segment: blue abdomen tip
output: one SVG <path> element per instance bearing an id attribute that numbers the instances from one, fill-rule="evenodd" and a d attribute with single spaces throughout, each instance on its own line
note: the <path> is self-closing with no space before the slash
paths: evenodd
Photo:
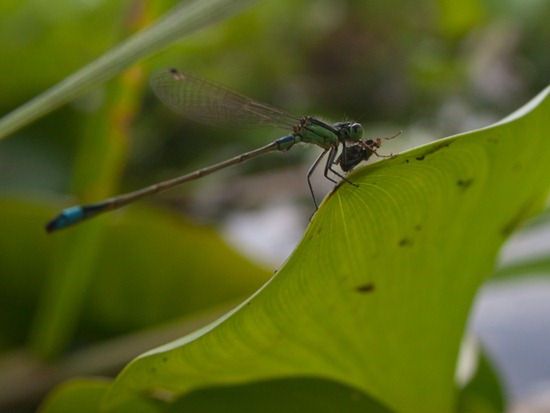
<path id="1" fill-rule="evenodd" d="M 79 206 L 68 208 L 62 211 L 60 214 L 47 224 L 46 229 L 47 232 L 51 232 L 55 230 L 61 229 L 74 224 L 80 221 L 84 217 L 84 213 L 83 209 Z"/>

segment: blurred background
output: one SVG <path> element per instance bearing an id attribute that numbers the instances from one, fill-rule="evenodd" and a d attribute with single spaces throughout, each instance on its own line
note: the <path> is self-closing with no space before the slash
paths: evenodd
<path id="1" fill-rule="evenodd" d="M 550 4 L 544 0 L 417 0 L 362 0 L 280 0 L 260 3 L 240 15 L 206 29 L 165 50 L 0 142 L 0 350 L 6 355 L 1 365 L 9 367 L 10 396 L 0 397 L 0 402 L 15 411 L 30 407 L 55 383 L 74 374 L 114 374 L 129 358 L 211 320 L 260 287 L 286 259 L 300 239 L 314 209 L 304 176 L 320 150 L 304 146 L 283 154 L 268 155 L 157 196 L 74 229 L 47 236 L 42 229 L 45 222 L 65 207 L 136 189 L 214 163 L 268 143 L 287 132 L 274 129 L 219 129 L 183 120 L 161 104 L 147 85 L 153 71 L 172 66 L 223 84 L 256 99 L 276 105 L 298 115 L 314 115 L 332 121 L 355 119 L 364 125 L 368 137 L 391 136 L 402 129 L 401 137 L 384 143 L 380 154 L 394 153 L 440 138 L 492 124 L 521 106 L 550 84 Z M 82 67 L 171 8 L 176 1 L 109 0 L 58 1 L 55 8 L 36 0 L 0 3 L 0 115 L 4 115 Z M 490 353 L 516 411 L 539 404 L 550 406 L 550 332 L 548 267 L 527 264 L 548 261 L 550 249 L 549 213 L 516 234 L 504 248 L 496 276 L 480 294 L 470 327 Z M 313 182 L 319 200 L 333 187 L 318 173 Z M 100 344 L 111 358 L 100 363 L 94 355 Z M 75 289 L 65 304 L 59 302 L 62 288 Z M 51 360 L 55 368 L 36 367 L 36 360 Z M 137 333 L 144 344 L 132 348 L 124 338 L 137 343 Z M 529 144 L 527 137 L 518 137 L 518 145 Z"/>

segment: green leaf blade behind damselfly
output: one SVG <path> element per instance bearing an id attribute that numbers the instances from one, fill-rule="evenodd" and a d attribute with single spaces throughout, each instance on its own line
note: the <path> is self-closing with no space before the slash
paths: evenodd
<path id="1" fill-rule="evenodd" d="M 4 138 L 26 125 L 76 98 L 93 87 L 113 77 L 133 64 L 155 53 L 188 35 L 210 26 L 243 10 L 258 0 L 195 0 L 183 2 L 174 8 L 148 27 L 123 41 L 118 45 L 84 67 L 0 119 L 0 139 Z"/>

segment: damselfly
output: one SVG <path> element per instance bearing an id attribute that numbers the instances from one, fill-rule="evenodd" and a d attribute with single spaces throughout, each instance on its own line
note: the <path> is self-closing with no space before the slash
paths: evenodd
<path id="1" fill-rule="evenodd" d="M 289 134 L 278 139 L 267 145 L 235 157 L 176 178 L 152 185 L 139 190 L 107 199 L 97 203 L 72 207 L 64 210 L 46 225 L 46 231 L 50 232 L 67 227 L 99 214 L 119 208 L 149 195 L 163 191 L 186 182 L 192 181 L 225 168 L 273 151 L 286 151 L 298 143 L 316 144 L 322 151 L 307 173 L 308 186 L 316 209 L 318 206 L 310 179 L 312 174 L 323 158 L 327 156 L 324 168 L 324 175 L 329 181 L 337 182 L 329 173 L 349 182 L 344 176 L 332 168 L 339 163 L 342 170 L 347 173 L 360 162 L 369 158 L 380 145 L 380 140 L 362 140 L 363 128 L 361 124 L 347 121 L 328 124 L 312 116 L 296 117 L 285 111 L 270 105 L 262 103 L 220 85 L 174 69 L 168 69 L 154 75 L 151 82 L 152 88 L 163 103 L 184 117 L 204 124 L 225 127 L 234 126 L 247 127 L 270 125 L 288 130 Z M 339 157 L 338 152 L 341 146 L 342 150 Z"/>

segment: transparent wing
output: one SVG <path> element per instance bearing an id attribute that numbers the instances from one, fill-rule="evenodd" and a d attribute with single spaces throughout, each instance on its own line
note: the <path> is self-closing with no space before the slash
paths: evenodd
<path id="1" fill-rule="evenodd" d="M 264 125 L 270 125 L 290 130 L 299 123 L 299 119 L 282 110 L 264 103 L 259 102 L 223 86 L 174 69 L 168 69 L 156 73 L 151 80 L 151 85 L 154 91 L 161 101 L 173 110 L 188 119 L 209 125 L 225 127 L 256 127 Z"/>

